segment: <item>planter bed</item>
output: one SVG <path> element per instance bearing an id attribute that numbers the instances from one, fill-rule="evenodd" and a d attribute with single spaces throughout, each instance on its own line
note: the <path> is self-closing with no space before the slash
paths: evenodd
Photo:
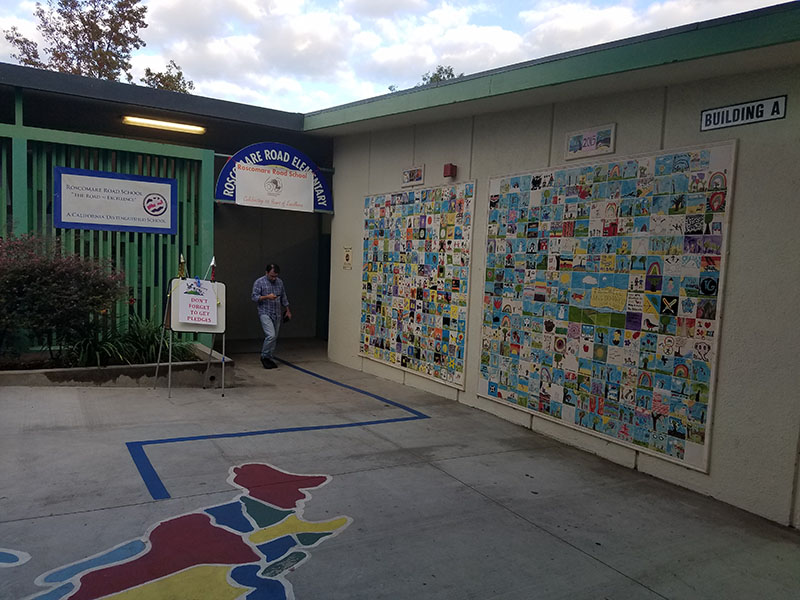
<path id="1" fill-rule="evenodd" d="M 156 364 L 118 365 L 97 367 L 30 369 L 0 370 L 0 386 L 84 386 L 137 387 L 167 386 L 168 366 L 165 356 L 158 370 L 158 382 L 155 381 Z M 172 387 L 203 387 L 208 358 L 209 348 L 196 342 L 195 349 L 198 361 L 172 362 Z M 215 351 L 212 354 L 207 387 L 214 388 L 221 386 L 221 375 L 222 355 Z M 225 357 L 225 388 L 234 387 L 235 362 Z"/>

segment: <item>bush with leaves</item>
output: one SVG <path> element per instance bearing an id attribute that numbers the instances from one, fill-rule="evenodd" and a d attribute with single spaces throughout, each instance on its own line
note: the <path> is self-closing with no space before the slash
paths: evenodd
<path id="1" fill-rule="evenodd" d="M 30 235 L 0 241 L 0 354 L 5 349 L 6 341 L 22 332 L 26 332 L 45 346 L 53 359 L 58 358 L 62 347 L 68 347 L 91 333 L 93 319 L 111 309 L 116 300 L 121 299 L 126 293 L 123 273 L 112 271 L 109 265 L 101 261 L 63 254 L 58 246 L 39 236 Z"/>
<path id="2" fill-rule="evenodd" d="M 76 339 L 67 351 L 67 361 L 70 366 L 82 367 L 107 366 L 113 364 L 124 364 L 130 362 L 128 358 L 130 352 L 123 333 L 110 325 L 106 319 L 97 319 L 89 324 L 83 332 L 83 337 Z"/>
<path id="3" fill-rule="evenodd" d="M 128 330 L 123 336 L 128 361 L 135 364 L 145 364 L 158 362 L 159 354 L 159 344 L 161 348 L 160 358 L 162 362 L 167 362 L 169 354 L 169 332 L 165 331 L 162 339 L 162 327 L 154 321 L 133 316 L 129 322 Z M 196 360 L 193 342 L 173 338 L 172 351 L 173 362 Z"/>
<path id="4" fill-rule="evenodd" d="M 161 349 L 160 360 L 167 363 L 169 354 L 169 333 L 165 331 L 162 339 L 162 326 L 151 320 L 132 315 L 126 332 L 120 327 L 113 327 L 107 318 L 96 319 L 86 328 L 81 337 L 70 346 L 67 356 L 68 363 L 72 366 L 82 367 L 103 366 L 123 364 L 145 364 L 154 363 L 159 360 L 159 346 Z M 193 342 L 179 339 L 173 338 L 172 351 L 172 359 L 176 362 L 197 360 Z"/>

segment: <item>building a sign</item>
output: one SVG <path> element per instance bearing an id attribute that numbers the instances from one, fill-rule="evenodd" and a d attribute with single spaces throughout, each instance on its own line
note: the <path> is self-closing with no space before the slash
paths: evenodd
<path id="1" fill-rule="evenodd" d="M 307 212 L 314 212 L 313 195 L 313 174 L 309 171 L 298 171 L 278 166 L 266 166 L 249 164 L 241 162 L 236 164 L 236 187 L 235 198 L 236 204 L 250 206 Z"/>
<path id="2" fill-rule="evenodd" d="M 734 105 L 704 110 L 701 114 L 701 131 L 705 131 L 773 120 L 781 119 L 786 116 L 786 105 L 787 95 L 754 101 Z"/>
<path id="3" fill-rule="evenodd" d="M 176 180 L 62 167 L 54 167 L 54 225 L 59 228 L 129 231 L 169 234 L 177 234 Z"/>
<path id="4" fill-rule="evenodd" d="M 246 147 L 236 153 L 229 159 L 220 172 L 215 191 L 215 199 L 233 202 L 237 200 L 237 182 L 238 174 L 242 171 L 237 171 L 237 164 L 254 165 L 281 168 L 287 171 L 309 173 L 312 177 L 311 181 L 313 196 L 313 211 L 318 212 L 333 212 L 333 204 L 331 191 L 327 181 L 312 160 L 303 153 L 296 149 L 284 144 L 272 142 L 261 142 Z M 279 206 L 274 206 L 270 208 L 282 208 Z"/>

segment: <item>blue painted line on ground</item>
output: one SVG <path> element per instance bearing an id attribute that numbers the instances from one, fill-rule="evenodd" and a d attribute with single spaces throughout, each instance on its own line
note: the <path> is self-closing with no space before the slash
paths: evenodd
<path id="1" fill-rule="evenodd" d="M 237 438 L 285 433 L 338 429 L 404 422 L 430 418 L 421 412 L 373 393 L 335 380 L 280 359 L 276 359 L 280 362 L 299 371 L 327 382 L 356 392 L 401 409 L 414 416 L 407 417 L 325 425 L 281 428 L 274 429 L 168 438 L 127 442 L 126 445 L 137 469 L 151 496 L 155 500 L 167 499 L 171 497 L 146 453 L 145 447 L 155 445 L 228 438 Z"/>
<path id="2" fill-rule="evenodd" d="M 427 415 L 399 403 L 356 387 L 345 384 L 290 363 L 280 359 L 276 359 L 280 362 L 299 371 L 317 378 L 344 388 L 352 390 L 396 407 L 422 418 L 428 418 Z"/>

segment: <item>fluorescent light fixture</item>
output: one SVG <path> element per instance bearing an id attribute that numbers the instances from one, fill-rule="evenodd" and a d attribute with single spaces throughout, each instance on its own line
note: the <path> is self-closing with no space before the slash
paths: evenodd
<path id="1" fill-rule="evenodd" d="M 123 123 L 132 125 L 179 132 L 195 134 L 203 134 L 207 131 L 205 127 L 167 121 L 138 117 L 125 115 L 123 118 Z"/>

